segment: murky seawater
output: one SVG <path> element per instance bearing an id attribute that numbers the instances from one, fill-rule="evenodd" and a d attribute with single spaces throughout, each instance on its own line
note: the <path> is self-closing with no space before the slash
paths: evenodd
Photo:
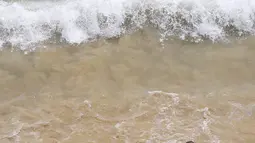
<path id="1" fill-rule="evenodd" d="M 253 143 L 255 139 L 255 48 L 254 37 L 226 44 L 205 42 L 198 44 L 175 40 L 166 41 L 164 47 L 158 42 L 158 37 L 151 31 L 145 31 L 123 36 L 119 39 L 100 40 L 82 45 L 74 46 L 59 44 L 47 45 L 47 49 L 38 47 L 37 51 L 27 54 L 20 52 L 12 52 L 8 49 L 2 51 L 0 57 L 0 143 L 35 143 L 39 142 L 48 143 L 153 143 L 183 143 L 190 140 L 200 143 L 206 142 L 211 143 Z"/>

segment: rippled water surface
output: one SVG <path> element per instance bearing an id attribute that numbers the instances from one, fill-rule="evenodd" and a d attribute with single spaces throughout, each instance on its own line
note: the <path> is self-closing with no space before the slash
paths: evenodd
<path id="1" fill-rule="evenodd" d="M 255 60 L 254 37 L 244 40 L 240 40 L 227 44 L 213 44 L 209 41 L 198 44 L 176 40 L 165 41 L 165 48 L 158 42 L 158 38 L 153 30 L 147 30 L 130 35 L 125 35 L 118 39 L 99 40 L 95 42 L 77 46 L 73 46 L 66 44 L 46 44 L 47 48 L 37 47 L 36 51 L 26 54 L 16 51 L 11 52 L 8 48 L 1 52 L 0 61 L 0 142 L 5 143 L 35 143 L 39 142 L 48 143 L 75 143 L 85 142 L 98 143 L 103 142 L 108 143 L 174 143 L 192 140 L 198 143 L 202 142 L 215 143 L 223 142 L 230 143 L 253 143 L 255 134 L 255 95 Z"/>
<path id="2" fill-rule="evenodd" d="M 190 140 L 199 143 L 255 143 L 255 43 L 255 0 L 101 0 L 0 0 L 0 143 L 185 143 Z"/>

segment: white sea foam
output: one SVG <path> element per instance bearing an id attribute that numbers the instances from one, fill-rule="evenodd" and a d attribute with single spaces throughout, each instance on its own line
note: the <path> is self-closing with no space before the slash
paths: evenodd
<path id="1" fill-rule="evenodd" d="M 62 1 L 49 1 L 45 2 L 37 1 L 8 2 L 0 1 L 0 44 L 2 45 L 7 42 L 13 45 L 20 46 L 24 48 L 28 45 L 48 40 L 56 35 L 56 33 L 60 33 L 62 39 L 69 43 L 82 43 L 98 37 L 110 37 L 131 32 L 136 29 L 145 27 L 149 24 L 155 26 L 164 37 L 175 36 L 185 39 L 188 37 L 199 40 L 205 37 L 214 41 L 225 38 L 233 32 L 238 35 L 249 34 L 254 34 L 255 4 L 255 0 L 189 0 L 71 0 L 64 0 Z"/>

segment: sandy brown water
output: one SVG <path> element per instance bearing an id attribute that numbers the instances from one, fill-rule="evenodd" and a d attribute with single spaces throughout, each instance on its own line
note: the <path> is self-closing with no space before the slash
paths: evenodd
<path id="1" fill-rule="evenodd" d="M 0 143 L 35 143 L 39 142 L 48 143 L 182 143 L 191 140 L 200 143 L 206 142 L 211 143 L 253 143 L 255 139 L 255 59 L 254 38 L 234 42 L 227 44 L 214 44 L 207 42 L 197 44 L 175 40 L 165 41 L 165 49 L 160 44 L 158 38 L 152 31 L 146 31 L 124 36 L 119 39 L 100 40 L 87 44 L 75 46 L 57 44 L 47 45 L 48 48 L 44 49 L 39 47 L 37 51 L 27 54 L 5 50 L 0 53 Z"/>

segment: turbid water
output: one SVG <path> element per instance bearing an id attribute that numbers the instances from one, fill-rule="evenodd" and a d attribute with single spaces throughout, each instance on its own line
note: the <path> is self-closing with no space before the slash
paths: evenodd
<path id="1" fill-rule="evenodd" d="M 104 1 L 76 0 L 72 1 L 48 1 L 44 3 L 40 1 L 16 1 L 8 2 L 0 1 L 0 42 L 1 46 L 0 59 L 0 143 L 184 143 L 191 140 L 197 143 L 255 143 L 255 60 L 254 15 L 255 5 L 254 1 L 244 0 L 225 1 L 209 0 L 152 0 L 148 1 L 134 0 L 130 1 L 122 0 L 117 1 L 113 0 Z"/>
<path id="2" fill-rule="evenodd" d="M 230 44 L 196 44 L 180 41 L 166 41 L 164 50 L 157 39 L 147 31 L 121 37 L 119 40 L 101 40 L 76 47 L 59 45 L 48 45 L 48 49 L 42 49 L 25 55 L 20 52 L 11 52 L 7 50 L 2 51 L 0 58 L 1 70 L 0 74 L 1 78 L 0 91 L 1 104 L 0 109 L 1 119 L 0 123 L 1 127 L 1 142 L 59 142 L 63 143 L 74 142 L 128 142 L 132 143 L 139 142 L 184 142 L 190 140 L 197 142 L 229 142 L 238 143 L 243 142 L 250 143 L 254 142 L 255 130 L 254 110 L 255 106 L 255 60 L 254 38 L 249 39 Z"/>

